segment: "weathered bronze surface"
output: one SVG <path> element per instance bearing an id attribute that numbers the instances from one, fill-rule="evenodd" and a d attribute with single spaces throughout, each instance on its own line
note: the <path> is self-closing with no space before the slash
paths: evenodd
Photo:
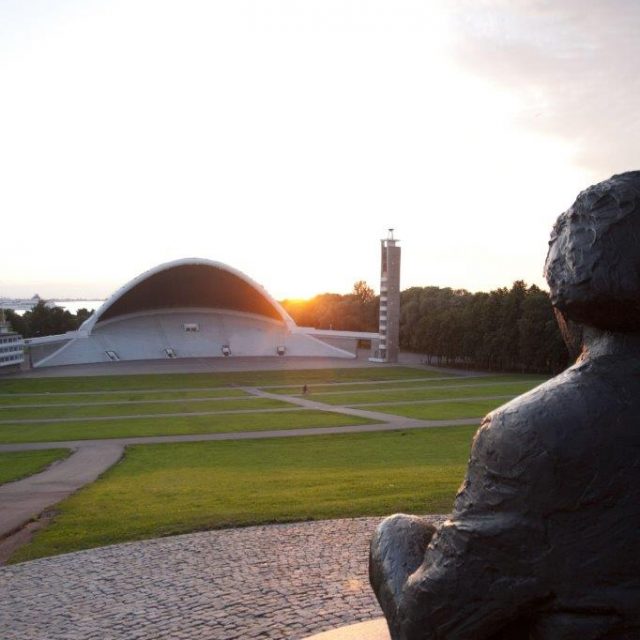
<path id="1" fill-rule="evenodd" d="M 583 640 L 640 638 L 640 170 L 619 175 L 581 192 L 573 206 L 559 217 L 552 234 L 545 269 L 555 309 L 570 348 L 579 347 L 578 361 L 563 373 L 487 415 L 475 436 L 466 477 L 457 496 L 450 519 L 437 529 L 423 519 L 398 514 L 383 521 L 371 543 L 370 580 L 386 617 L 393 640 L 483 640 Z"/>

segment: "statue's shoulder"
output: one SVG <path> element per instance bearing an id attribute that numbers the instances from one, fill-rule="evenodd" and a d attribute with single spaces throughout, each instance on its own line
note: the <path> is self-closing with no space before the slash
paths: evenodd
<path id="1" fill-rule="evenodd" d="M 566 424 L 567 419 L 588 417 L 589 406 L 596 387 L 601 383 L 588 364 L 577 364 L 526 393 L 519 396 L 499 407 L 486 417 L 482 424 L 496 425 L 500 424 L 513 428 L 518 427 L 524 431 L 531 429 L 537 430 L 546 425 Z"/>
<path id="2" fill-rule="evenodd" d="M 526 393 L 497 408 L 485 417 L 474 441 L 474 448 L 492 456 L 496 450 L 505 455 L 505 464 L 510 456 L 517 458 L 530 456 L 537 451 L 555 452 L 561 455 L 564 448 L 570 448 L 572 442 L 583 438 L 588 425 L 599 420 L 611 410 L 609 404 L 615 400 L 603 390 L 609 382 L 591 363 L 581 363 L 575 365 Z"/>
<path id="3" fill-rule="evenodd" d="M 571 430 L 580 426 L 578 411 L 580 393 L 575 371 L 568 370 L 494 410 L 485 417 L 474 438 L 466 479 L 456 499 L 455 511 L 458 515 L 501 505 L 510 505 L 515 509 L 525 495 L 536 502 L 531 496 L 537 492 L 541 495 L 551 492 L 555 478 L 554 471 L 557 461 L 566 457 L 564 449 L 572 441 Z"/>

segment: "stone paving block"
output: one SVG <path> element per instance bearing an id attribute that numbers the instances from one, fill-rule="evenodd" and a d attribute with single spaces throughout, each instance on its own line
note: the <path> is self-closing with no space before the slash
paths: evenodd
<path id="1" fill-rule="evenodd" d="M 209 640 L 269 639 L 293 640 L 336 627 L 381 616 L 381 612 L 368 583 L 368 542 L 380 518 L 359 518 L 213 531 L 118 545 L 53 557 L 0 568 L 0 626 L 3 640 L 53 640 L 90 639 L 163 640 L 186 638 Z"/>

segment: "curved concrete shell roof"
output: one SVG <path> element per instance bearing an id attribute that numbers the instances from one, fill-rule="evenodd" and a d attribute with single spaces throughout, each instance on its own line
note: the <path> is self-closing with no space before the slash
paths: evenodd
<path id="1" fill-rule="evenodd" d="M 80 328 L 80 333 L 90 333 L 96 324 L 122 316 L 148 311 L 193 308 L 223 309 L 253 314 L 284 323 L 290 329 L 295 328 L 295 323 L 278 302 L 273 299 L 263 288 L 241 272 L 220 262 L 197 258 L 186 258 L 162 264 L 141 274 L 116 291 Z"/>

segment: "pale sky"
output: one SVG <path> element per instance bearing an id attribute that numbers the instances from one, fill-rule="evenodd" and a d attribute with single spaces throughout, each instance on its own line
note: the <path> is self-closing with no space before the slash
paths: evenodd
<path id="1" fill-rule="evenodd" d="M 543 285 L 541 273 L 551 226 L 580 190 L 617 172 L 640 168 L 640 2 L 636 0 L 180 0 L 0 0 L 0 210 L 1 214 L 0 296 L 104 297 L 141 272 L 167 260 L 195 256 L 224 262 L 248 274 L 277 298 L 306 297 L 326 291 L 345 293 L 361 278 L 379 290 L 379 240 L 393 226 L 403 249 L 402 287 L 434 285 L 481 290 L 510 285 L 516 278 Z"/>

